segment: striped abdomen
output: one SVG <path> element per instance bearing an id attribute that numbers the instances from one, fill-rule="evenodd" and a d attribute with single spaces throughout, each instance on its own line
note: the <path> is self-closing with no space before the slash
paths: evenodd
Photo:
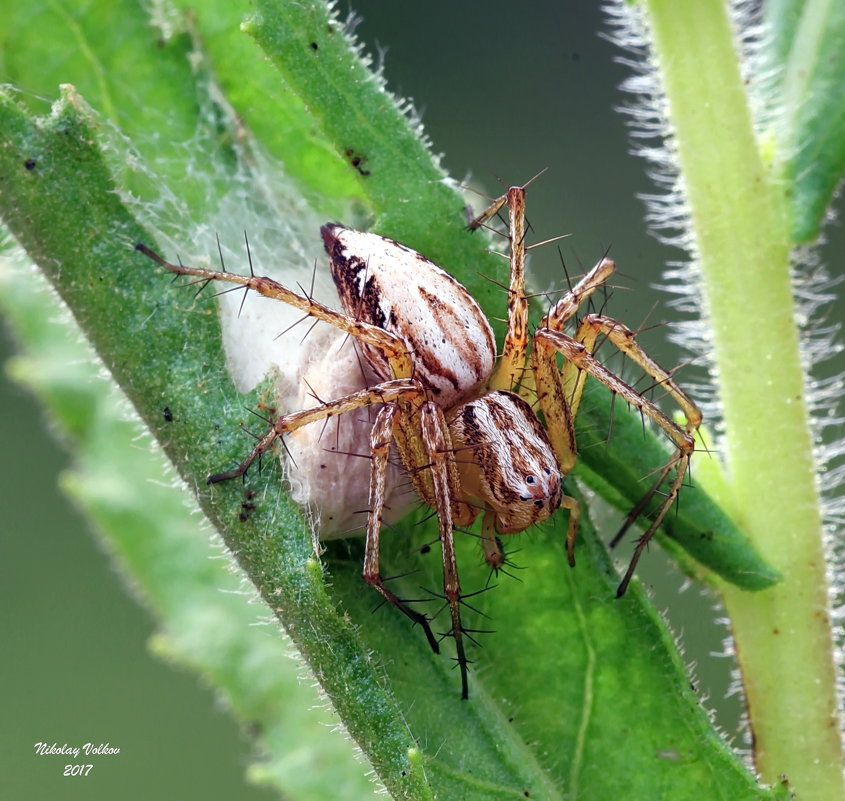
<path id="1" fill-rule="evenodd" d="M 442 269 L 415 251 L 395 241 L 370 233 L 359 232 L 336 224 L 326 224 L 321 229 L 333 276 L 344 311 L 350 316 L 386 329 L 403 339 L 414 359 L 415 375 L 431 393 L 432 399 L 446 409 L 473 395 L 486 380 L 492 370 L 496 355 L 495 342 L 489 323 L 477 303 L 462 285 Z M 393 378 L 382 352 L 363 344 L 363 353 L 381 379 Z"/>

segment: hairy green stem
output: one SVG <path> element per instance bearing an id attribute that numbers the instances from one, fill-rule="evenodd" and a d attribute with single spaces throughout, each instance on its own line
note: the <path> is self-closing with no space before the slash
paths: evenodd
<path id="1" fill-rule="evenodd" d="M 706 309 L 710 321 L 724 413 L 728 466 L 736 518 L 784 579 L 779 585 L 754 595 L 724 585 L 724 598 L 731 616 L 748 701 L 758 770 L 768 782 L 785 773 L 802 800 L 844 798 L 840 736 L 836 708 L 831 628 L 827 608 L 827 581 L 821 535 L 821 511 L 815 478 L 812 442 L 790 276 L 789 226 L 782 187 L 768 174 L 759 153 L 724 1 L 712 0 L 690 3 L 649 0 L 648 7 L 659 69 L 664 83 L 701 266 Z"/>

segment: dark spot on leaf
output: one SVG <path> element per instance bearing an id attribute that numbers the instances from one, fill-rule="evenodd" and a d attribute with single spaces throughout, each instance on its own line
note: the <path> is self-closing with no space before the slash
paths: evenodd
<path id="1" fill-rule="evenodd" d="M 35 159 L 29 158 L 24 163 L 25 168 L 30 171 L 34 170 L 37 165 L 37 161 Z"/>
<path id="2" fill-rule="evenodd" d="M 166 422 L 172 422 L 174 418 L 171 410 L 169 406 L 167 406 L 162 409 L 162 413 L 163 417 Z"/>
<path id="3" fill-rule="evenodd" d="M 315 42 L 311 42 L 310 45 L 311 49 L 315 51 L 317 51 L 319 48 L 318 44 Z"/>
<path id="4" fill-rule="evenodd" d="M 365 165 L 368 159 L 366 155 L 359 154 L 353 148 L 346 148 L 344 153 L 352 166 L 363 176 L 367 176 L 371 174 L 370 170 L 365 169 Z"/>

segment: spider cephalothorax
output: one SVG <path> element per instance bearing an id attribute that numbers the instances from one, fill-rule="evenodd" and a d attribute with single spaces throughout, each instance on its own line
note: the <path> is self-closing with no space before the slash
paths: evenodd
<path id="1" fill-rule="evenodd" d="M 508 205 L 511 272 L 507 336 L 498 362 L 491 327 L 477 303 L 461 284 L 422 255 L 393 240 L 328 223 L 321 230 L 343 312 L 337 312 L 268 278 L 170 264 L 141 244 L 137 248 L 174 273 L 234 283 L 289 304 L 353 336 L 376 379 L 358 391 L 279 417 L 243 462 L 233 470 L 209 477 L 210 484 L 240 475 L 280 437 L 310 423 L 369 406 L 379 407 L 370 434 L 371 465 L 363 578 L 389 602 L 422 627 L 434 652 L 440 647 L 427 619 L 388 589 L 379 570 L 379 545 L 386 494 L 385 479 L 393 445 L 419 497 L 438 514 L 445 592 L 462 680 L 462 698 L 468 695 L 468 673 L 460 608 L 462 596 L 454 550 L 453 528 L 470 525 L 479 515 L 485 560 L 496 570 L 506 562 L 498 535 L 514 534 L 548 518 L 561 505 L 570 511 L 566 539 L 569 563 L 573 565 L 579 510 L 577 501 L 563 494 L 561 481 L 576 461 L 574 422 L 587 373 L 595 377 L 658 424 L 676 446 L 675 456 L 660 470 L 647 498 L 655 494 L 670 473 L 675 473 L 657 512 L 638 544 L 618 594 L 625 590 L 641 552 L 678 495 L 694 445 L 692 435 L 700 422 L 700 412 L 664 370 L 646 356 L 627 327 L 603 315 L 587 314 L 578 322 L 573 336 L 563 332 L 586 298 L 608 279 L 615 265 L 604 258 L 561 298 L 541 322 L 529 344 L 527 302 L 524 287 L 524 187 L 514 187 L 472 223 L 476 227 Z M 608 340 L 664 387 L 686 415 L 687 425 L 682 429 L 592 356 L 599 338 Z M 528 400 L 539 405 L 545 425 Z"/>

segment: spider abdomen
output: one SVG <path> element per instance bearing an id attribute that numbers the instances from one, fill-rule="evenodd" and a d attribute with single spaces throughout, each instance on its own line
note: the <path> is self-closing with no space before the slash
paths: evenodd
<path id="1" fill-rule="evenodd" d="M 439 405 L 448 408 L 472 395 L 486 380 L 495 365 L 496 349 L 492 329 L 476 301 L 462 285 L 440 267 L 406 246 L 375 234 L 356 231 L 337 224 L 326 224 L 321 230 L 333 277 L 343 309 L 351 317 L 377 326 L 397 335 L 406 343 L 414 361 L 415 377 L 425 386 Z M 363 344 L 362 352 L 380 379 L 393 378 L 383 351 Z"/>
<path id="2" fill-rule="evenodd" d="M 561 503 L 561 476 L 557 460 L 547 434 L 529 404 L 516 394 L 506 391 L 494 391 L 458 407 L 451 418 L 449 424 L 463 489 L 469 502 L 481 504 L 495 513 L 496 529 L 501 534 L 517 533 L 549 517 Z"/>

